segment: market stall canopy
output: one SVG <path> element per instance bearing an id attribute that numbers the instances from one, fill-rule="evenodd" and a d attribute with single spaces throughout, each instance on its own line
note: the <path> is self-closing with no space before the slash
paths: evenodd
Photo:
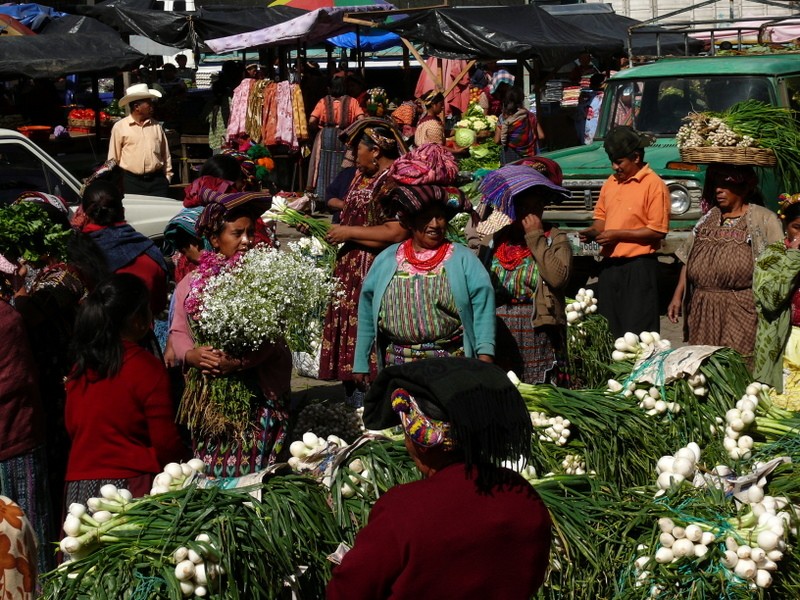
<path id="1" fill-rule="evenodd" d="M 260 6 L 207 5 L 195 11 L 174 11 L 168 12 L 152 9 L 153 0 L 109 0 L 98 5 L 76 7 L 79 13 L 91 16 L 112 27 L 120 33 L 140 35 L 161 44 L 177 48 L 203 49 L 204 42 L 209 39 L 232 35 L 278 24 L 304 14 L 304 10 L 287 6 L 279 6 L 272 8 Z"/>
<path id="2" fill-rule="evenodd" d="M 255 31 L 214 39 L 210 39 L 205 42 L 216 53 L 232 51 L 261 46 L 272 46 L 304 42 L 310 44 L 318 43 L 332 36 L 354 31 L 357 26 L 343 21 L 345 15 L 363 11 L 386 10 L 387 4 L 340 7 L 332 7 L 316 9 L 283 23 Z"/>
<path id="3" fill-rule="evenodd" d="M 402 45 L 400 38 L 397 34 L 377 29 L 366 30 L 362 29 L 359 35 L 355 33 L 346 33 L 328 38 L 327 42 L 336 47 L 351 49 L 359 48 L 364 51 L 371 52 L 382 50 Z"/>
<path id="4" fill-rule="evenodd" d="M 35 32 L 37 32 L 51 19 L 61 17 L 66 15 L 66 13 L 56 11 L 54 8 L 33 3 L 25 3 L 27 4 L 0 5 L 0 14 L 9 16 L 18 21 Z"/>
<path id="5" fill-rule="evenodd" d="M 73 34 L 77 33 L 114 36 L 119 38 L 119 34 L 112 28 L 93 18 L 87 16 L 71 15 L 65 15 L 65 16 L 50 20 L 40 32 L 42 35 L 65 34 Z"/>
<path id="6" fill-rule="evenodd" d="M 569 25 L 585 30 L 590 30 L 604 36 L 618 38 L 627 43 L 629 28 L 641 24 L 639 20 L 616 14 L 610 4 L 592 3 L 590 4 L 556 5 L 543 5 L 541 8 Z M 632 53 L 636 55 L 677 54 L 682 55 L 686 53 L 687 36 L 659 26 L 648 26 L 636 29 L 631 38 Z M 696 54 L 703 50 L 704 44 L 701 40 L 688 37 L 688 49 L 690 54 Z"/>
<path id="7" fill-rule="evenodd" d="M 413 41 L 424 44 L 429 54 L 443 58 L 522 59 L 537 58 L 542 68 L 548 70 L 555 69 L 576 58 L 584 51 L 589 51 L 597 56 L 604 57 L 623 51 L 623 44 L 621 40 L 592 33 L 567 24 L 534 5 L 518 7 L 484 7 L 440 8 L 421 11 L 394 22 L 381 22 L 380 27 Z"/>
<path id="8" fill-rule="evenodd" d="M 117 34 L 107 35 L 92 33 L 67 33 L 18 37 L 0 36 L 0 77 L 26 76 L 33 78 L 43 78 L 58 77 L 70 74 L 92 73 L 97 74 L 114 73 L 137 66 L 146 56 L 121 41 Z"/>

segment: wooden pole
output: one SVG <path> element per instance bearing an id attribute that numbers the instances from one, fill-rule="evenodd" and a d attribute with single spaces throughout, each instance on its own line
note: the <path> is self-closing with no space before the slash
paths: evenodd
<path id="1" fill-rule="evenodd" d="M 415 47 L 405 38 L 400 38 L 403 43 L 419 63 L 423 69 L 430 77 L 440 91 L 443 87 L 441 80 L 433 71 L 423 58 L 421 56 Z"/>

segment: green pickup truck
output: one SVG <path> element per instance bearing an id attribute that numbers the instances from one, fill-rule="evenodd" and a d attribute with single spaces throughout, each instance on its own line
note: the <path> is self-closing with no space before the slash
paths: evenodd
<path id="1" fill-rule="evenodd" d="M 800 53 L 781 54 L 667 58 L 619 72 L 607 80 L 595 140 L 588 145 L 564 149 L 545 154 L 559 163 L 564 173 L 564 184 L 571 192 L 571 198 L 544 215 L 547 219 L 567 229 L 582 229 L 591 224 L 594 205 L 598 199 L 601 186 L 611 173 L 611 166 L 603 147 L 604 134 L 616 125 L 625 124 L 656 135 L 656 142 L 645 151 L 645 160 L 669 187 L 671 201 L 670 232 L 662 245 L 661 254 L 674 254 L 700 215 L 700 200 L 706 166 L 681 162 L 675 136 L 684 118 L 689 112 L 721 111 L 740 101 L 753 99 L 797 110 L 800 106 Z M 768 206 L 775 209 L 778 194 L 800 190 L 779 190 L 773 168 L 760 171 L 761 192 Z M 588 255 L 597 254 L 596 243 L 576 246 L 577 254 Z"/>

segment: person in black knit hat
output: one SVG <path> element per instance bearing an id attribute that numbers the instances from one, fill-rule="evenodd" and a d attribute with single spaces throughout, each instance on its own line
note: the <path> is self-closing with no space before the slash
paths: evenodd
<path id="1" fill-rule="evenodd" d="M 472 358 L 436 358 L 389 367 L 381 371 L 366 395 L 364 420 L 368 429 L 380 429 L 400 425 L 405 432 L 405 445 L 424 479 L 392 488 L 376 502 L 368 524 L 358 535 L 353 548 L 334 571 L 326 593 L 329 600 L 372 598 L 494 598 L 528 600 L 542 584 L 548 562 L 552 523 L 547 509 L 533 488 L 520 475 L 500 465 L 505 461 L 524 461 L 530 456 L 532 425 L 522 397 L 500 368 Z"/>

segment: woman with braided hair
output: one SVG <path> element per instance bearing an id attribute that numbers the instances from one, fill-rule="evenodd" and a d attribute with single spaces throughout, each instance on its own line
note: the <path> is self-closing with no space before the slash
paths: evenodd
<path id="1" fill-rule="evenodd" d="M 337 380 L 344 382 L 346 393 L 353 403 L 359 404 L 359 394 L 353 381 L 352 367 L 357 333 L 358 301 L 363 281 L 377 254 L 386 247 L 407 238 L 407 232 L 394 217 L 387 213 L 379 202 L 391 165 L 406 150 L 401 135 L 386 119 L 366 118 L 357 121 L 342 134 L 346 144 L 355 148 L 357 170 L 348 190 L 340 217 L 340 224 L 332 226 L 327 235 L 327 240 L 334 244 L 341 244 L 333 274 L 342 282 L 344 296 L 329 306 L 324 323 L 319 374 L 320 379 Z"/>

